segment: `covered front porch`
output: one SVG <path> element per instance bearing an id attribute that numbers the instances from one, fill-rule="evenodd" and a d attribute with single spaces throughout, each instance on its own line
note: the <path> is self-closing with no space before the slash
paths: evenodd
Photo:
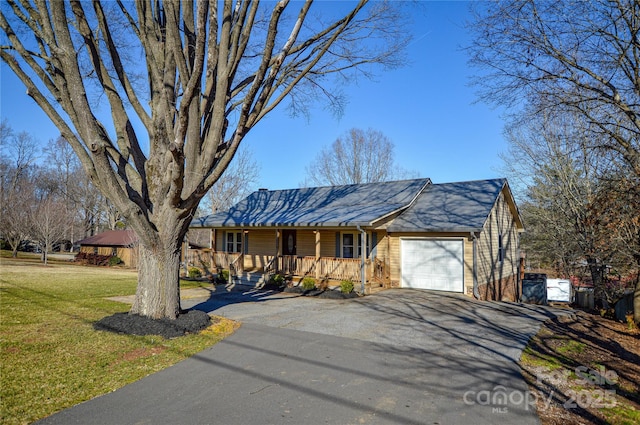
<path id="1" fill-rule="evenodd" d="M 231 276 L 241 276 L 246 273 L 263 274 L 265 278 L 277 274 L 292 277 L 295 283 L 308 276 L 315 278 L 318 283 L 333 281 L 352 280 L 357 287 L 360 282 L 373 286 L 386 286 L 389 281 L 388 266 L 384 260 L 378 257 L 378 232 L 353 229 L 332 229 L 328 230 L 292 229 L 210 229 L 210 248 L 199 253 L 200 260 L 207 259 L 212 273 L 228 269 Z"/>

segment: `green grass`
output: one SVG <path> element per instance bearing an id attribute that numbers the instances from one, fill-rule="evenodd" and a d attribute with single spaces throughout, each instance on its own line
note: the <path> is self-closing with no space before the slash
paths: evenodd
<path id="1" fill-rule="evenodd" d="M 578 354 L 583 352 L 586 347 L 586 344 L 580 341 L 570 340 L 565 344 L 557 348 L 557 352 L 558 352 L 564 355 L 571 354 Z"/>
<path id="2" fill-rule="evenodd" d="M 0 422 L 4 424 L 18 424 L 29 423 L 65 408 L 114 390 L 173 364 L 214 344 L 235 329 L 236 324 L 227 320 L 223 320 L 200 334 L 169 340 L 154 336 L 128 336 L 93 330 L 93 323 L 106 316 L 129 309 L 128 305 L 105 299 L 114 296 L 135 294 L 136 274 L 132 270 L 80 266 L 62 263 L 56 263 L 46 266 L 30 260 L 0 258 Z"/>
<path id="3" fill-rule="evenodd" d="M 538 334 L 533 337 L 529 343 L 524 349 L 520 360 L 522 363 L 536 367 L 543 367 L 550 371 L 558 369 L 562 367 L 562 361 L 554 355 L 546 353 L 541 349 L 545 344 L 544 340 L 551 339 L 556 339 L 556 336 L 544 329 L 541 329 Z"/>
<path id="4" fill-rule="evenodd" d="M 560 360 L 556 357 L 552 355 L 545 354 L 538 351 L 530 346 L 527 346 L 523 351 L 520 361 L 525 364 L 537 367 L 543 367 L 550 371 L 562 368 L 562 364 Z"/>
<path id="5" fill-rule="evenodd" d="M 620 405 L 615 407 L 602 409 L 608 423 L 614 424 L 627 425 L 635 425 L 640 423 L 640 411 L 634 409 L 633 407 L 624 405 Z"/>

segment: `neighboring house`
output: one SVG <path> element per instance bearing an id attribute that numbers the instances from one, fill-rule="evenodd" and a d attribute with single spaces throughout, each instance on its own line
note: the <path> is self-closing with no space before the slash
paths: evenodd
<path id="1" fill-rule="evenodd" d="M 84 239 L 78 242 L 80 246 L 80 253 L 120 257 L 126 267 L 137 268 L 138 262 L 138 238 L 134 231 L 129 229 L 125 230 L 109 230 Z"/>
<path id="2" fill-rule="evenodd" d="M 391 182 L 273 191 L 262 190 L 255 192 L 229 210 L 193 220 L 190 227 L 211 229 L 212 267 L 229 268 L 237 274 L 250 269 L 266 273 L 280 273 L 334 280 L 350 279 L 357 283 L 363 281 L 373 285 L 395 286 L 459 292 L 485 299 L 516 300 L 520 294 L 518 278 L 519 238 L 523 225 L 506 179 L 500 179 L 442 184 L 432 184 L 429 178 Z"/>

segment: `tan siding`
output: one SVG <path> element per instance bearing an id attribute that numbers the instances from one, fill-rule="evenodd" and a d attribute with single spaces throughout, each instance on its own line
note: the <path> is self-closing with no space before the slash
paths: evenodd
<path id="1" fill-rule="evenodd" d="M 489 216 L 478 241 L 477 263 L 478 271 L 478 283 L 482 299 L 514 300 L 516 293 L 515 282 L 512 276 L 517 274 L 518 233 L 513 215 L 502 193 Z M 502 234 L 503 245 L 505 254 L 503 261 L 499 261 L 499 234 Z"/>
<path id="2" fill-rule="evenodd" d="M 248 254 L 272 255 L 276 255 L 276 231 L 273 229 L 266 230 L 248 230 Z"/>
<path id="3" fill-rule="evenodd" d="M 310 256 L 315 257 L 315 233 L 311 230 L 297 230 L 296 252 L 297 256 Z M 323 242 L 321 233 L 321 246 Z"/>
<path id="4" fill-rule="evenodd" d="M 386 232 L 382 231 L 377 231 L 378 238 L 377 243 L 377 258 L 382 261 L 389 261 L 389 245 L 388 247 L 389 238 Z"/>
<path id="5" fill-rule="evenodd" d="M 473 273 L 473 241 L 469 237 L 465 237 L 464 242 L 464 292 L 466 295 L 473 296 L 473 280 L 474 282 Z"/>
<path id="6" fill-rule="evenodd" d="M 335 244 L 336 246 L 336 231 L 321 231 L 320 235 L 321 241 L 321 256 L 324 257 L 334 258 L 336 253 Z"/>
<path id="7" fill-rule="evenodd" d="M 401 281 L 401 277 L 400 246 L 400 235 L 394 234 L 390 234 L 388 239 L 388 243 L 390 266 L 390 277 L 392 286 L 397 285 L 399 286 Z"/>
<path id="8" fill-rule="evenodd" d="M 98 247 L 98 255 L 112 256 L 111 255 L 113 254 L 113 248 L 111 247 Z"/>
<path id="9" fill-rule="evenodd" d="M 137 268 L 138 262 L 138 248 L 117 248 L 117 256 L 121 258 L 124 262 L 125 266 L 135 268 Z"/>
<path id="10" fill-rule="evenodd" d="M 244 257 L 244 266 L 245 270 L 251 270 L 255 269 L 262 270 L 276 254 L 276 233 L 275 229 L 256 230 L 250 229 L 248 232 L 248 248 L 247 253 Z"/>
<path id="11" fill-rule="evenodd" d="M 215 235 L 215 240 L 214 251 L 224 251 L 225 247 L 223 237 L 224 231 L 222 230 L 216 230 Z"/>

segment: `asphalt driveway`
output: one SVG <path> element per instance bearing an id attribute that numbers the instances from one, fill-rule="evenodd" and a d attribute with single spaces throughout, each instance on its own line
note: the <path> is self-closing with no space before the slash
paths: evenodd
<path id="1" fill-rule="evenodd" d="M 458 294 L 411 290 L 388 290 L 375 295 L 349 300 L 325 300 L 262 292 L 213 292 L 206 297 L 183 300 L 183 307 L 192 307 L 241 321 L 243 325 L 234 335 L 189 359 L 114 392 L 71 408 L 45 419 L 42 423 L 159 424 L 179 423 L 188 424 L 466 424 L 538 424 L 534 404 L 516 363 L 528 339 L 536 333 L 542 321 L 568 312 L 544 307 L 503 303 L 480 302 Z"/>

